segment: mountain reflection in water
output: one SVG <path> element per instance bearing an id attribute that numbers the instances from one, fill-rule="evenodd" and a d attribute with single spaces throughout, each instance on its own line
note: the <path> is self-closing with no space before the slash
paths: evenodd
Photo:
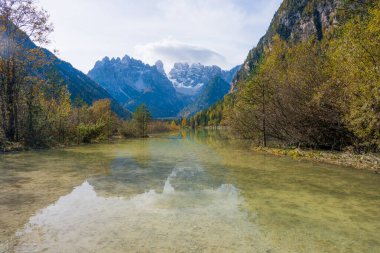
<path id="1" fill-rule="evenodd" d="M 380 245 L 378 233 L 380 229 L 380 177 L 369 172 L 318 163 L 297 161 L 286 157 L 278 157 L 250 151 L 248 143 L 226 138 L 225 131 L 189 131 L 171 135 L 161 135 L 142 140 L 131 140 L 54 150 L 4 155 L 0 157 L 0 252 L 211 252 L 309 252 L 353 252 L 379 253 Z"/>

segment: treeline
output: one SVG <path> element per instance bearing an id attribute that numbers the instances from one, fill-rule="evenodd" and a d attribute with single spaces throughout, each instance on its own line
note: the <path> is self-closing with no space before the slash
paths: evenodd
<path id="1" fill-rule="evenodd" d="M 323 39 L 311 38 L 308 42 L 291 45 L 278 37 L 274 38 L 270 48 L 267 48 L 259 66 L 247 81 L 239 85 L 239 89 L 232 100 L 217 105 L 210 110 L 199 114 L 193 119 L 195 126 L 211 125 L 217 123 L 224 125 L 228 125 L 233 133 L 240 137 L 257 141 L 261 145 L 266 146 L 270 142 L 281 143 L 286 145 L 340 150 L 350 146 L 362 151 L 380 151 L 380 1 L 368 1 L 360 3 L 360 9 L 356 9 L 348 13 L 349 17 L 342 26 L 335 29 L 330 34 L 325 34 Z M 219 118 L 222 111 L 222 119 Z"/>
<path id="2" fill-rule="evenodd" d="M 192 128 L 209 127 L 217 127 L 223 125 L 223 117 L 225 109 L 230 107 L 234 104 L 233 103 L 235 97 L 233 93 L 229 95 L 225 96 L 224 100 L 219 101 L 206 110 L 200 112 L 195 115 L 194 117 L 187 120 L 188 126 L 191 126 Z"/>
<path id="3" fill-rule="evenodd" d="M 95 101 L 92 105 L 88 105 L 79 98 L 72 102 L 70 100 L 70 94 L 67 90 L 66 86 L 52 85 L 44 83 L 32 83 L 33 89 L 22 100 L 17 102 L 19 107 L 18 114 L 17 139 L 8 139 L 2 127 L 0 131 L 0 146 L 2 150 L 8 150 L 26 148 L 41 148 L 52 147 L 62 145 L 70 145 L 84 143 L 88 143 L 106 140 L 116 136 L 128 138 L 146 138 L 148 134 L 171 131 L 179 129 L 176 123 L 168 121 L 153 121 L 150 113 L 145 105 L 139 106 L 133 114 L 132 119 L 128 120 L 120 119 L 111 109 L 111 101 L 107 99 Z M 26 91 L 21 90 L 22 94 Z"/>

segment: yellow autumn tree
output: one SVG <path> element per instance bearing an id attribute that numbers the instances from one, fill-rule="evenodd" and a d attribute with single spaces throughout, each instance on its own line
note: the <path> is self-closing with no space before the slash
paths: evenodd
<path id="1" fill-rule="evenodd" d="M 181 122 L 181 125 L 184 129 L 188 124 L 187 123 L 187 119 L 185 118 L 183 118 Z"/>

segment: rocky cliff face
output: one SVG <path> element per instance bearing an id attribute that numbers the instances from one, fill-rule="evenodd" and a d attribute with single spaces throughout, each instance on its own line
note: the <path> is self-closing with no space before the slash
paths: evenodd
<path id="1" fill-rule="evenodd" d="M 233 82 L 233 89 L 236 89 L 240 82 L 249 77 L 255 67 L 257 66 L 265 48 L 270 47 L 272 40 L 275 35 L 279 35 L 284 40 L 293 43 L 301 41 L 305 41 L 314 36 L 318 39 L 322 39 L 325 33 L 338 23 L 338 12 L 343 3 L 343 0 L 284 0 L 278 11 L 277 11 L 265 36 L 259 41 L 258 45 L 249 52 L 248 56 L 241 69 L 236 76 Z"/>
<path id="2" fill-rule="evenodd" d="M 175 117 L 184 106 L 182 102 L 177 96 L 172 84 L 165 75 L 162 62 L 158 62 L 155 66 L 148 65 L 138 60 L 126 56 L 123 58 L 114 58 L 110 59 L 106 57 L 101 61 L 97 62 L 92 70 L 87 75 L 95 80 L 103 87 L 120 103 L 126 108 L 132 111 L 141 104 L 146 104 L 154 117 Z"/>

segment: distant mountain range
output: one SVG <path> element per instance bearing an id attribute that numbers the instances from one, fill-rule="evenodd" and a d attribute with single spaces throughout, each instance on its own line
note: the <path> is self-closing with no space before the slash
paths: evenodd
<path id="1" fill-rule="evenodd" d="M 225 71 L 216 66 L 205 66 L 198 64 L 176 63 L 171 71 L 166 75 L 162 61 L 158 61 L 155 65 L 151 66 L 128 56 L 121 58 L 111 58 L 106 57 L 102 60 L 97 62 L 94 67 L 87 75 L 76 69 L 69 63 L 61 60 L 47 49 L 41 48 L 43 53 L 39 57 L 38 62 L 46 62 L 43 67 L 39 67 L 35 70 L 30 70 L 31 74 L 43 79 L 54 76 L 54 80 L 68 87 L 73 101 L 77 98 L 81 98 L 85 102 L 90 105 L 94 102 L 101 99 L 110 99 L 112 110 L 122 118 L 130 118 L 133 111 L 141 104 L 146 104 L 155 118 L 167 118 L 192 115 L 207 108 L 217 101 L 221 99 L 229 92 L 232 81 L 240 67 L 236 67 L 229 71 Z M 21 34 L 24 48 L 28 50 L 38 48 L 25 34 Z"/>
<path id="2" fill-rule="evenodd" d="M 236 67 L 229 71 L 225 71 L 216 66 L 204 66 L 201 64 L 176 63 L 168 75 L 165 73 L 162 61 L 158 61 L 154 66 L 151 66 L 128 56 L 121 58 L 111 58 L 106 57 L 102 60 L 97 62 L 92 70 L 89 71 L 88 76 L 98 83 L 106 90 L 123 106 L 129 110 L 134 111 L 136 107 L 143 103 L 147 105 L 155 118 L 165 118 L 181 116 L 190 116 L 201 110 L 205 109 L 217 101 L 223 98 L 228 92 L 233 79 L 240 67 Z"/>

